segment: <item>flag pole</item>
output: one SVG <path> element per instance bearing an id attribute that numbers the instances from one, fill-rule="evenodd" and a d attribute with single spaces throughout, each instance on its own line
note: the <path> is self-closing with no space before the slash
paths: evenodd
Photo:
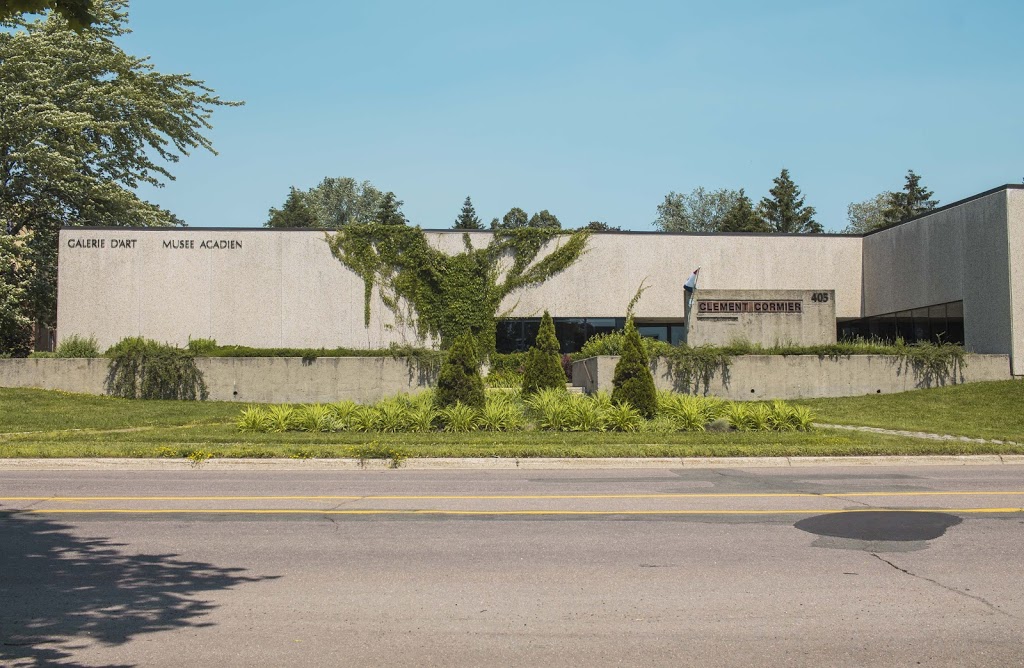
<path id="1" fill-rule="evenodd" d="M 683 342 L 689 346 L 689 337 L 691 322 L 691 316 L 700 268 L 699 266 L 691 275 L 684 284 L 684 315 Z"/>

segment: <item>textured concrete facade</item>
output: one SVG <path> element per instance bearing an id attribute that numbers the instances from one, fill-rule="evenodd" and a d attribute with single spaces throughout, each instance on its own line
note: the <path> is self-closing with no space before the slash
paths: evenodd
<path id="1" fill-rule="evenodd" d="M 594 234 L 582 259 L 544 284 L 512 294 L 501 307 L 511 317 L 537 317 L 547 308 L 556 318 L 619 318 L 642 282 L 650 286 L 635 309 L 639 318 L 680 323 L 684 318 L 683 281 L 700 265 L 699 293 L 742 290 L 829 292 L 837 319 L 853 319 L 963 301 L 966 348 L 971 352 L 1011 354 L 1015 374 L 1024 376 L 1024 190 L 1019 186 L 1005 186 L 867 236 L 619 233 Z M 364 325 L 362 280 L 331 256 L 324 231 L 106 228 L 61 231 L 58 288 L 58 336 L 96 336 L 103 348 L 134 334 L 182 345 L 190 338 L 215 338 L 219 343 L 267 347 L 334 347 L 381 348 L 393 343 L 417 343 L 415 333 L 397 325 L 374 291 L 369 326 Z M 453 253 L 461 250 L 464 233 L 431 231 L 427 233 L 434 246 Z M 809 342 L 772 328 L 741 337 L 765 342 Z M 476 248 L 489 243 L 489 231 L 467 234 Z"/>
<path id="2" fill-rule="evenodd" d="M 305 231 L 166 229 L 67 229 L 61 231 L 58 294 L 58 336 L 95 335 L 104 348 L 127 336 L 141 335 L 183 346 L 190 338 L 215 338 L 219 343 L 266 347 L 386 347 L 391 343 L 414 343 L 415 334 L 397 327 L 375 291 L 372 302 L 370 326 L 364 326 L 363 281 L 331 255 L 324 232 Z M 838 317 L 859 317 L 861 300 L 861 239 L 853 236 L 669 235 L 650 233 L 594 234 L 581 260 L 542 285 L 510 295 L 501 307 L 513 317 L 537 317 L 546 309 L 558 317 L 621 317 L 642 282 L 650 286 L 635 309 L 639 318 L 684 319 L 683 282 L 700 265 L 700 289 L 822 290 L 834 292 Z M 429 232 L 432 243 L 448 252 L 458 252 L 462 244 L 462 233 Z M 492 236 L 487 231 L 469 234 L 475 247 L 486 245 Z"/>
<path id="3" fill-rule="evenodd" d="M 717 373 L 706 382 L 702 379 L 690 382 L 673 374 L 663 357 L 652 361 L 652 372 L 658 389 L 710 395 L 735 400 L 757 400 L 836 397 L 895 393 L 944 385 L 983 381 L 1006 380 L 1011 378 L 1009 360 L 1007 355 L 968 355 L 966 366 L 948 378 L 934 378 L 918 372 L 897 357 L 877 355 L 858 355 L 834 358 L 805 355 L 786 356 L 772 355 L 747 355 L 734 358 L 726 374 Z M 612 392 L 612 381 L 619 356 L 600 356 L 578 361 L 573 364 L 573 383 L 589 393 L 599 391 Z"/>

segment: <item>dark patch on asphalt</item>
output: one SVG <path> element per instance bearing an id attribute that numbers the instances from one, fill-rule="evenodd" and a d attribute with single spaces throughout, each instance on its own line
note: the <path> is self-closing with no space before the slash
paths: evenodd
<path id="1" fill-rule="evenodd" d="M 795 527 L 803 531 L 817 535 L 863 541 L 890 541 L 905 542 L 934 540 L 944 535 L 947 529 L 961 523 L 963 519 L 947 513 L 934 512 L 864 511 L 858 512 L 832 513 L 805 518 L 795 523 Z"/>
<path id="2" fill-rule="evenodd" d="M 527 482 L 536 483 L 653 483 L 666 482 L 679 483 L 679 478 L 674 477 L 555 477 L 535 478 L 527 479 Z"/>

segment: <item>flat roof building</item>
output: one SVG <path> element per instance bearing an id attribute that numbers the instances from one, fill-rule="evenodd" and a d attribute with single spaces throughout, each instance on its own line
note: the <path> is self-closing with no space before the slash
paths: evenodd
<path id="1" fill-rule="evenodd" d="M 594 233 L 582 258 L 543 284 L 506 297 L 498 332 L 499 349 L 517 349 L 532 341 L 540 315 L 546 308 L 555 318 L 560 340 L 567 351 L 576 349 L 592 334 L 621 327 L 626 306 L 644 281 L 649 287 L 634 310 L 641 333 L 678 343 L 686 315 L 682 284 L 695 268 L 701 267 L 697 299 L 705 302 L 691 312 L 691 336 L 702 331 L 708 341 L 727 342 L 728 337 L 771 343 L 806 343 L 849 336 L 961 341 L 970 352 L 1011 354 L 1013 375 L 1024 375 L 1024 186 L 1006 185 L 946 206 L 900 224 L 863 235 L 680 234 L 649 232 Z M 381 348 L 393 343 L 416 343 L 416 334 L 399 325 L 376 293 L 372 296 L 369 325 L 364 322 L 364 283 L 332 255 L 323 231 L 220 228 L 68 228 L 61 231 L 58 285 L 58 336 L 95 336 L 104 348 L 127 336 L 139 335 L 184 346 L 190 338 L 213 338 L 220 343 L 262 347 L 331 348 Z M 434 247 L 454 253 L 461 250 L 465 233 L 476 248 L 487 244 L 492 233 L 484 231 L 426 231 Z M 800 317 L 806 326 L 790 326 L 787 317 Z M 782 325 L 764 327 L 762 313 Z"/>

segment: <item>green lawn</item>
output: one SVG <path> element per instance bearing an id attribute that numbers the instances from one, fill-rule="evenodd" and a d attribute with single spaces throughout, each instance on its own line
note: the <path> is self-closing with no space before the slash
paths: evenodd
<path id="1" fill-rule="evenodd" d="M 183 457 L 199 452 L 218 457 L 386 457 L 390 451 L 413 457 L 630 457 L 771 456 L 921 454 L 1024 454 L 1024 446 L 935 441 L 837 430 L 820 429 L 809 433 L 569 433 L 536 431 L 507 434 L 480 432 L 463 434 L 239 433 L 233 423 L 243 405 L 223 402 L 134 401 L 37 390 L 0 389 L 0 457 Z M 1024 441 L 1024 382 L 1008 381 L 920 391 L 905 394 L 802 401 L 819 413 L 819 421 L 949 433 Z"/>
<path id="2" fill-rule="evenodd" d="M 1024 380 L 1009 380 L 952 386 L 896 394 L 795 401 L 791 403 L 812 407 L 821 423 L 870 426 L 892 429 L 920 431 L 1024 442 Z"/>

